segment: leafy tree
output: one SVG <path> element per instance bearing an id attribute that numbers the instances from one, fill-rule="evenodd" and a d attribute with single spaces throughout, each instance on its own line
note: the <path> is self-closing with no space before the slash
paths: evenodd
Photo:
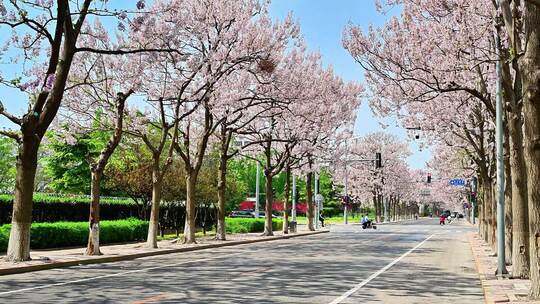
<path id="1" fill-rule="evenodd" d="M 45 157 L 44 162 L 44 168 L 46 175 L 51 178 L 51 182 L 47 187 L 54 192 L 61 193 L 88 194 L 90 189 L 90 173 L 87 158 L 90 148 L 87 141 L 83 140 L 79 141 L 73 145 L 68 144 L 57 138 L 51 135 L 50 143 L 47 147 L 51 150 L 51 154 Z"/>
<path id="2" fill-rule="evenodd" d="M 56 134 L 50 133 L 48 137 L 50 142 L 46 147 L 52 152 L 43 159 L 44 173 L 52 180 L 48 186 L 49 190 L 59 193 L 80 194 L 90 194 L 91 175 L 88 162 L 90 158 L 94 158 L 98 156 L 100 150 L 107 144 L 107 136 L 106 132 L 94 132 L 79 136 L 73 144 L 67 142 Z M 102 193 L 106 195 L 112 192 L 102 185 Z"/>
<path id="3" fill-rule="evenodd" d="M 14 189 L 15 175 L 15 166 L 16 160 L 15 153 L 16 147 L 12 140 L 5 138 L 0 138 L 0 192 L 10 192 Z"/>

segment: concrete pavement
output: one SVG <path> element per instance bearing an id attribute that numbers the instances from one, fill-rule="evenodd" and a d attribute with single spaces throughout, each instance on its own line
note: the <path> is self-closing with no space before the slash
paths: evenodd
<path id="1" fill-rule="evenodd" d="M 384 225 L 375 230 L 362 230 L 359 225 L 332 225 L 330 233 L 294 239 L 205 250 L 189 253 L 173 254 L 113 263 L 81 266 L 0 277 L 0 303 L 248 303 L 484 303 L 482 292 L 466 236 L 473 228 L 458 223 L 449 226 L 439 227 L 436 219 L 423 219 L 416 222 Z"/>

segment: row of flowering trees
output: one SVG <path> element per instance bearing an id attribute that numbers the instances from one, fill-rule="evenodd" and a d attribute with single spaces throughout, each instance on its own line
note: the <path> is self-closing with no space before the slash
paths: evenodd
<path id="1" fill-rule="evenodd" d="M 160 205 L 163 179 L 174 158 L 181 160 L 186 172 L 186 215 L 183 242 L 195 243 L 195 189 L 203 161 L 210 150 L 219 152 L 218 215 L 217 239 L 225 240 L 225 190 L 228 160 L 239 155 L 262 162 L 266 179 L 267 209 L 272 207 L 272 178 L 283 171 L 313 176 L 315 159 L 340 140 L 354 120 L 363 90 L 358 84 L 345 82 L 335 75 L 331 67 L 323 67 L 320 56 L 306 51 L 297 25 L 290 16 L 283 20 L 273 21 L 268 14 L 268 2 L 252 0 L 155 0 L 150 6 L 140 0 L 128 7 L 113 7 L 106 1 L 10 1 L 0 4 L 0 25 L 13 29 L 0 56 L 23 68 L 23 72 L 10 79 L 11 75 L 1 75 L 2 84 L 27 94 L 29 108 L 20 116 L 0 105 L 0 114 L 17 127 L 0 131 L 0 133 L 18 142 L 17 173 L 12 223 L 7 258 L 11 261 L 30 260 L 30 228 L 32 216 L 32 199 L 39 147 L 48 130 L 71 144 L 90 132 L 101 132 L 109 137 L 98 153 L 89 157 L 91 176 L 90 234 L 86 254 L 99 255 L 99 212 L 100 186 L 105 168 L 116 148 L 126 140 L 144 145 L 152 154 L 152 204 L 147 246 L 156 249 Z M 265 235 L 272 235 L 272 209 L 266 211 Z"/>
<path id="2" fill-rule="evenodd" d="M 424 1 L 402 0 L 379 1 L 380 12 L 387 11 L 390 6 L 399 5 L 402 10 L 401 16 L 393 17 L 381 28 L 370 28 L 367 33 L 351 23 L 344 31 L 344 46 L 366 71 L 366 78 L 371 94 L 370 103 L 373 109 L 382 116 L 396 115 L 405 127 L 422 129 L 422 138 L 438 147 L 436 151 L 442 155 L 448 168 L 458 167 L 462 172 L 461 176 L 478 175 L 481 192 L 480 213 L 480 234 L 495 249 L 496 208 L 494 191 L 495 177 L 495 151 L 494 138 L 496 86 L 496 63 L 500 64 L 505 117 L 504 128 L 505 138 L 506 220 L 506 238 L 512 240 L 506 244 L 507 262 L 512 264 L 511 275 L 518 278 L 530 278 L 532 282 L 530 296 L 534 299 L 540 298 L 540 204 L 539 200 L 540 158 L 538 139 L 540 135 L 540 3 L 535 0 L 510 1 L 506 0 L 490 1 L 442 0 Z"/>

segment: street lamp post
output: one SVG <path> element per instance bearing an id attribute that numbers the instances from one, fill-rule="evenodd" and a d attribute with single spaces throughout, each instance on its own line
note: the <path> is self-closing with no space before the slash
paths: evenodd
<path id="1" fill-rule="evenodd" d="M 497 82 L 496 109 L 496 143 L 497 165 L 496 169 L 497 173 L 497 242 L 497 251 L 498 263 L 497 274 L 501 276 L 508 273 L 506 269 L 505 256 L 505 240 L 504 193 L 505 184 L 504 167 L 504 163 L 503 142 L 504 138 L 503 129 L 503 112 L 502 89 L 502 79 L 501 60 L 499 50 L 501 43 L 499 35 L 495 33 L 497 61 L 496 60 Z"/>

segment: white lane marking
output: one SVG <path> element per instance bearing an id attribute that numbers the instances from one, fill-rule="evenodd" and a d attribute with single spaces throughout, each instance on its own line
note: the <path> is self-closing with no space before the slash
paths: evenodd
<path id="1" fill-rule="evenodd" d="M 394 265 L 411 253 L 417 249 L 434 236 L 436 235 L 432 234 L 414 247 L 402 255 L 367 278 L 346 292 L 342 295 L 328 304 L 336 304 L 340 303 L 362 288 L 364 286 L 377 277 L 389 269 Z"/>
<path id="2" fill-rule="evenodd" d="M 0 296 L 29 291 L 34 290 L 42 289 L 52 287 L 63 286 L 78 283 L 85 282 L 107 278 L 121 276 L 134 273 L 144 272 L 157 269 L 179 266 L 180 265 L 207 261 L 234 256 L 247 253 L 245 250 L 240 252 L 232 253 L 219 256 L 212 257 L 193 260 L 182 261 L 182 262 L 171 264 L 152 267 L 110 274 L 75 280 L 58 283 L 44 285 L 31 287 L 8 291 L 0 292 Z M 291 244 L 285 244 L 276 246 L 271 249 L 273 249 L 291 246 L 299 244 L 293 243 Z M 303 244 L 319 241 L 321 241 L 317 239 L 313 239 L 302 243 Z M 266 248 L 264 249 L 254 250 L 250 252 L 264 251 L 268 249 Z M 243 244 L 238 246 L 249 245 L 254 245 L 252 244 Z"/>

